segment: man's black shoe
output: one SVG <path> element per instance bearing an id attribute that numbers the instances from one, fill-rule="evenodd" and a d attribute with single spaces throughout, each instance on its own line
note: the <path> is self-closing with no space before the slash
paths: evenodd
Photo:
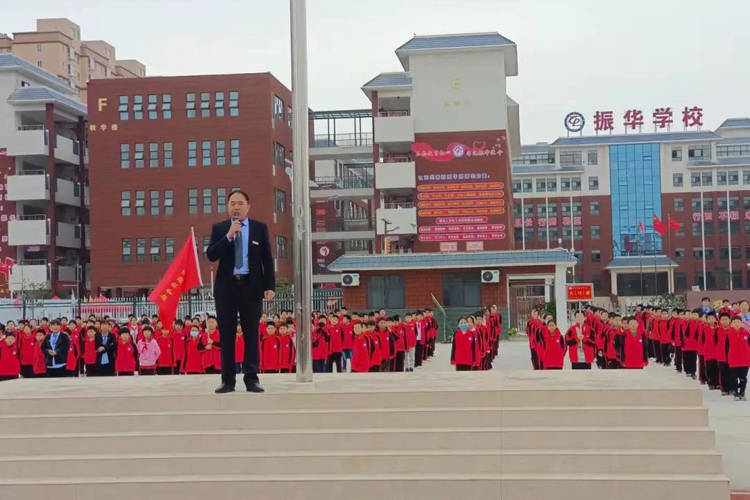
<path id="1" fill-rule="evenodd" d="M 233 392 L 234 392 L 236 387 L 225 384 L 221 384 L 215 391 L 215 393 L 220 394 L 228 393 Z"/>
<path id="2" fill-rule="evenodd" d="M 253 381 L 246 382 L 246 386 L 247 392 L 262 393 L 264 392 L 264 388 L 260 385 L 259 381 L 255 380 Z"/>

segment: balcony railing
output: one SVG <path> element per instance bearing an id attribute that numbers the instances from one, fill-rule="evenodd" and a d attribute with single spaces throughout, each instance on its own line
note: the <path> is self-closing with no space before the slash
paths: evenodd
<path id="1" fill-rule="evenodd" d="M 313 232 L 351 231 L 366 231 L 374 229 L 373 223 L 371 219 L 338 219 L 326 221 L 325 228 L 318 231 L 314 230 Z"/>
<path id="2" fill-rule="evenodd" d="M 43 170 L 23 170 L 16 172 L 15 176 L 16 175 L 44 175 L 47 173 Z"/>
<path id="3" fill-rule="evenodd" d="M 377 113 L 379 117 L 392 117 L 409 116 L 410 114 L 409 110 L 381 110 Z"/>
<path id="4" fill-rule="evenodd" d="M 29 266 L 34 265 L 45 265 L 49 262 L 45 259 L 22 259 L 19 263 L 19 265 Z"/>
<path id="5" fill-rule="evenodd" d="M 363 132 L 361 133 L 327 134 L 316 134 L 314 137 L 314 147 L 342 147 L 365 146 L 372 145 L 373 141 L 373 134 L 370 132 Z"/>
<path id="6" fill-rule="evenodd" d="M 314 182 L 318 185 L 312 189 L 346 189 L 369 188 L 374 188 L 374 178 L 371 174 L 366 176 L 324 177 L 317 177 Z"/>
<path id="7" fill-rule="evenodd" d="M 415 160 L 412 154 L 407 154 L 402 153 L 398 154 L 384 154 L 382 158 L 382 163 L 396 163 L 411 162 Z"/>
<path id="8" fill-rule="evenodd" d="M 413 202 L 387 202 L 389 203 L 384 203 L 383 208 L 386 209 L 405 209 L 414 208 L 414 205 L 415 206 Z"/>
<path id="9" fill-rule="evenodd" d="M 25 221 L 36 220 L 45 220 L 47 215 L 43 214 L 33 214 L 31 215 L 21 215 L 17 217 L 17 220 Z"/>
<path id="10" fill-rule="evenodd" d="M 45 130 L 45 125 L 41 124 L 39 125 L 21 125 L 17 127 L 17 130 L 20 131 L 41 130 Z"/>

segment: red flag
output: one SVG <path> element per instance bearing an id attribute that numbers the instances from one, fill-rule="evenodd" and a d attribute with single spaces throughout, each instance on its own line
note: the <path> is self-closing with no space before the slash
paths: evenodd
<path id="1" fill-rule="evenodd" d="M 666 225 L 660 220 L 658 216 L 654 214 L 653 219 L 654 232 L 664 235 L 666 231 Z"/>
<path id="2" fill-rule="evenodd" d="M 642 234 L 646 234 L 646 230 L 642 221 L 643 220 L 639 220 L 639 229 Z"/>
<path id="3" fill-rule="evenodd" d="M 178 304 L 182 294 L 197 286 L 201 286 L 202 282 L 194 234 L 192 230 L 189 237 L 162 278 L 148 298 L 148 300 L 156 304 L 159 310 L 159 316 L 165 329 L 171 328 L 176 314 Z"/>
<path id="4" fill-rule="evenodd" d="M 681 224 L 677 221 L 673 219 L 672 218 L 670 214 L 668 218 L 668 223 L 670 228 L 678 232 L 681 228 Z"/>

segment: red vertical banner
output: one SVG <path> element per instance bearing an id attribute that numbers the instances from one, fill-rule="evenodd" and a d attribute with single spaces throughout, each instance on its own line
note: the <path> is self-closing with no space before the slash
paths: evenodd
<path id="1" fill-rule="evenodd" d="M 458 242 L 458 251 L 482 249 L 487 250 L 508 250 L 514 248 L 512 212 L 513 208 L 510 169 L 510 153 L 508 149 L 506 130 L 490 131 L 425 133 L 416 135 L 411 149 L 416 161 L 417 193 L 415 198 L 418 232 L 415 243 L 415 252 L 436 252 L 448 247 L 440 242 Z"/>

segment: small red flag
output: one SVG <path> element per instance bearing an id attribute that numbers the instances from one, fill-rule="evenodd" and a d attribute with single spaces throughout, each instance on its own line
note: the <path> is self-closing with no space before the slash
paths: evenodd
<path id="1" fill-rule="evenodd" d="M 677 221 L 673 219 L 672 218 L 670 214 L 668 218 L 668 223 L 670 228 L 678 232 L 681 228 L 681 224 Z"/>
<path id="2" fill-rule="evenodd" d="M 160 281 L 149 296 L 148 300 L 156 304 L 159 310 L 159 316 L 164 328 L 170 329 L 174 321 L 178 305 L 182 294 L 197 286 L 201 286 L 202 282 L 194 234 L 192 230 L 189 237 Z"/>
<path id="3" fill-rule="evenodd" d="M 642 234 L 646 234 L 646 230 L 642 221 L 643 220 L 639 220 L 639 229 Z"/>
<path id="4" fill-rule="evenodd" d="M 663 235 L 666 233 L 666 225 L 660 220 L 658 216 L 654 214 L 653 218 L 653 222 L 654 230 L 655 232 L 660 234 Z"/>

